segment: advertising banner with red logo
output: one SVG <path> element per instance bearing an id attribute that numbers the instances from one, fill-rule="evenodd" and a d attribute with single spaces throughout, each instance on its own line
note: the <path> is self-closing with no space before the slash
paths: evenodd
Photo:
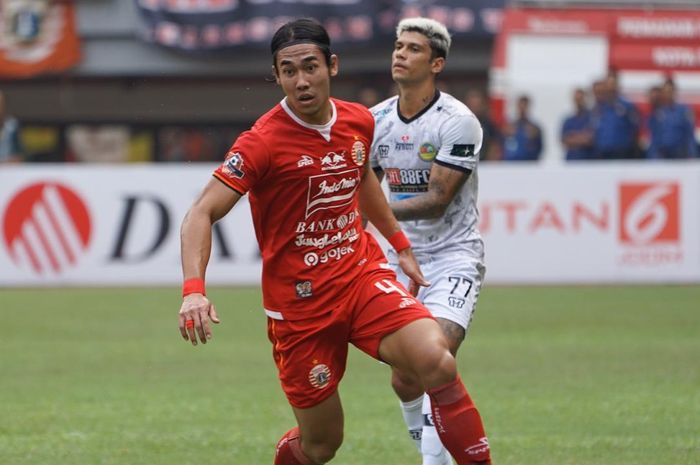
<path id="1" fill-rule="evenodd" d="M 0 78 L 24 78 L 43 73 L 53 73 L 63 71 L 76 64 L 80 60 L 79 41 L 75 25 L 73 0 L 0 0 Z"/>
<path id="2" fill-rule="evenodd" d="M 496 284 L 595 283 L 700 283 L 700 163 L 634 163 L 555 166 L 486 165 L 480 168 L 480 194 L 481 228 L 486 244 L 487 282 Z M 182 217 L 213 171 L 213 165 L 154 165 L 130 166 L 61 165 L 29 166 L 4 166 L 0 172 L 0 286 L 178 285 L 181 281 L 178 232 Z M 259 285 L 261 264 L 246 197 L 213 230 L 213 251 L 207 276 L 208 283 L 231 285 Z M 269 208 L 285 208 L 283 203 Z"/>

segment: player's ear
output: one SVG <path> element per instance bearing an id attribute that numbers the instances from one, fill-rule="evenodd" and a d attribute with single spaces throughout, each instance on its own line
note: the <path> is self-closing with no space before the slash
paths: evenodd
<path id="1" fill-rule="evenodd" d="M 437 57 L 432 60 L 431 67 L 431 71 L 436 75 L 442 72 L 445 66 L 445 58 L 441 57 Z"/>
<path id="2" fill-rule="evenodd" d="M 280 83 L 279 74 L 275 65 L 272 65 L 272 73 L 275 79 L 276 84 L 280 85 Z"/>
<path id="3" fill-rule="evenodd" d="M 339 59 L 337 55 L 333 54 L 330 56 L 329 67 L 329 73 L 332 78 L 338 74 L 339 66 Z"/>

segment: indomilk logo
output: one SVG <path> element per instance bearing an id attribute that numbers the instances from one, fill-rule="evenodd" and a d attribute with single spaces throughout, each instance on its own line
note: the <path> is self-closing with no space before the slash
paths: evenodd
<path id="1" fill-rule="evenodd" d="M 90 215 L 84 202 L 73 190 L 59 183 L 49 182 L 33 184 L 17 193 L 9 202 L 3 218 L 3 236 L 5 245 L 14 263 L 21 268 L 29 268 L 38 274 L 52 273 L 58 274 L 67 268 L 76 265 L 80 255 L 86 250 L 90 241 L 91 229 Z"/>
<path id="2" fill-rule="evenodd" d="M 623 183 L 619 189 L 620 207 L 619 235 L 621 242 L 636 245 L 643 245 L 665 243 L 674 243 L 680 241 L 679 224 L 680 213 L 679 186 L 676 182 L 646 182 L 644 183 Z"/>
<path id="3" fill-rule="evenodd" d="M 358 168 L 337 173 L 313 176 L 309 177 L 309 189 L 307 195 L 307 199 L 306 218 L 319 210 L 330 209 L 350 204 L 353 201 L 355 192 L 360 184 L 360 176 Z"/>

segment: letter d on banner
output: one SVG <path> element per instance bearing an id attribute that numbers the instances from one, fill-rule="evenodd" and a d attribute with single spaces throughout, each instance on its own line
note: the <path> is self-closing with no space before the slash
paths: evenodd
<path id="1" fill-rule="evenodd" d="M 170 215 L 164 203 L 155 197 L 134 197 L 125 197 L 125 205 L 114 248 L 109 258 L 115 260 L 135 262 L 145 260 L 154 254 L 161 246 L 165 240 L 170 230 Z M 147 215 L 139 223 L 135 220 L 138 203 L 150 203 L 155 210 L 156 215 Z M 127 238 L 131 244 L 139 244 L 135 247 L 139 252 L 131 251 L 131 256 L 127 250 Z M 147 233 L 148 229 L 156 231 L 150 244 L 146 242 Z M 136 229 L 136 235 L 131 233 Z"/>

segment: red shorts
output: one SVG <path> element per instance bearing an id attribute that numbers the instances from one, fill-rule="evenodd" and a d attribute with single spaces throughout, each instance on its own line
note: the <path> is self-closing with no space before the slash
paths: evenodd
<path id="1" fill-rule="evenodd" d="M 326 313 L 307 319 L 290 321 L 268 318 L 268 336 L 273 345 L 273 357 L 278 368 L 281 384 L 290 404 L 297 408 L 308 408 L 318 404 L 334 393 L 345 371 L 349 343 L 378 360 L 379 344 L 383 338 L 415 320 L 426 318 L 433 318 L 429 311 L 398 282 L 393 271 L 386 269 L 377 269 L 362 277 L 349 294 L 338 296 L 338 305 Z"/>

